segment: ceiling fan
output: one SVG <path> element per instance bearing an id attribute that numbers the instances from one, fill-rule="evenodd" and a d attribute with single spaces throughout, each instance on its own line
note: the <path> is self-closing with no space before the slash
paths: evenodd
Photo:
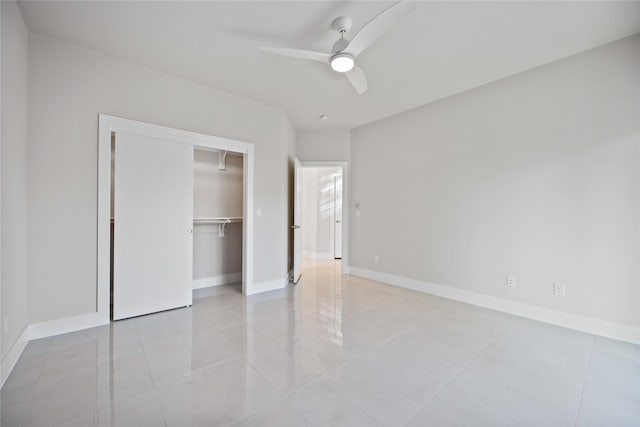
<path id="1" fill-rule="evenodd" d="M 335 42 L 330 53 L 284 48 L 262 47 L 264 51 L 295 58 L 317 61 L 329 64 L 334 71 L 345 74 L 357 92 L 361 94 L 367 91 L 367 82 L 365 74 L 355 63 L 356 58 L 368 47 L 388 30 L 416 8 L 415 4 L 402 1 L 398 1 L 375 17 L 364 26 L 350 41 L 344 37 L 351 30 L 352 20 L 348 17 L 337 17 L 332 24 L 332 28 L 340 32 L 340 39 Z"/>

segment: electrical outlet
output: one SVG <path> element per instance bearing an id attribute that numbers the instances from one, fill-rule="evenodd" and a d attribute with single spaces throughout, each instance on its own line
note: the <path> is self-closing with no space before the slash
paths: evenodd
<path id="1" fill-rule="evenodd" d="M 507 276 L 507 278 L 506 285 L 509 287 L 515 288 L 517 285 L 516 277 L 514 276 Z"/>
<path id="2" fill-rule="evenodd" d="M 379 256 L 378 255 L 374 255 L 373 260 L 375 264 L 379 264 L 380 260 Z"/>
<path id="3" fill-rule="evenodd" d="M 566 296 L 566 286 L 562 284 L 554 283 L 553 286 L 553 294 L 556 296 Z"/>

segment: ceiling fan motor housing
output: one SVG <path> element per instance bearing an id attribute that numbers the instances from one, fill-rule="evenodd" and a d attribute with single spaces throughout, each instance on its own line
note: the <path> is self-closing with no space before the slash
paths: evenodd
<path id="1" fill-rule="evenodd" d="M 351 29 L 352 25 L 352 19 L 349 17 L 337 17 L 332 23 L 332 28 L 337 31 L 341 33 L 345 33 L 349 31 Z"/>

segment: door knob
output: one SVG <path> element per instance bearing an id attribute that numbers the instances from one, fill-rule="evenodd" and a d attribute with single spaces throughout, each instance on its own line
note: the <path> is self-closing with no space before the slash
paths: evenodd
<path id="1" fill-rule="evenodd" d="M 336 220 L 336 223 L 341 223 L 341 221 L 340 220 Z"/>
<path id="2" fill-rule="evenodd" d="M 295 230 L 296 229 L 302 228 L 298 225 L 292 225 L 291 228 Z"/>

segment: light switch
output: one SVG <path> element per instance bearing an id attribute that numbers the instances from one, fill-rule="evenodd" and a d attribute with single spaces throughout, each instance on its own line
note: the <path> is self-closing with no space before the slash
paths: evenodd
<path id="1" fill-rule="evenodd" d="M 259 218 L 263 217 L 262 216 L 262 210 L 261 208 L 257 208 L 256 215 Z"/>

